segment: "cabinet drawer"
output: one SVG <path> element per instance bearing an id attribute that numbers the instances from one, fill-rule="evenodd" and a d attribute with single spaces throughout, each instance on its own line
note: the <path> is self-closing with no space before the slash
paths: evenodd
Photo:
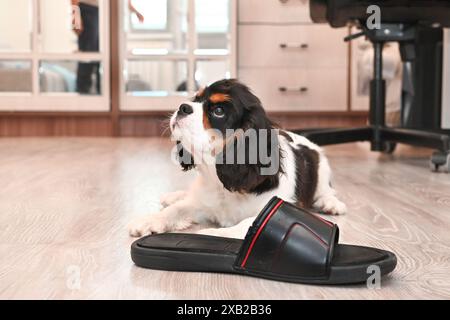
<path id="1" fill-rule="evenodd" d="M 311 23 L 311 20 L 309 10 L 309 0 L 239 0 L 239 23 L 259 23 L 263 22 L 274 23 Z"/>
<path id="2" fill-rule="evenodd" d="M 239 77 L 242 82 L 248 85 L 261 100 L 266 110 L 275 111 L 343 111 L 347 110 L 347 70 L 343 68 L 308 69 L 276 68 L 268 68 L 266 69 L 241 69 L 239 73 Z"/>
<path id="3" fill-rule="evenodd" d="M 338 29 L 333 29 L 324 25 L 274 26 L 248 25 L 241 25 L 239 28 L 239 61 L 240 67 L 326 67 L 346 67 L 348 58 L 348 46 L 343 40 L 348 32 L 346 28 Z"/>

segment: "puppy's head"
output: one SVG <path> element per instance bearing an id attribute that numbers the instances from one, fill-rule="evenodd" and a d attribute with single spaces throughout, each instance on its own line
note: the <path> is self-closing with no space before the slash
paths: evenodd
<path id="1" fill-rule="evenodd" d="M 276 170 L 271 174 L 263 174 L 264 168 L 273 166 L 274 157 L 279 159 L 280 153 L 278 142 L 272 133 L 273 125 L 267 117 L 260 100 L 244 85 L 236 80 L 221 80 L 201 90 L 197 94 L 193 100 L 182 104 L 179 109 L 172 116 L 170 124 L 173 136 L 178 142 L 179 161 L 185 170 L 189 170 L 199 163 L 194 160 L 207 154 L 214 156 L 217 175 L 226 189 L 243 193 L 261 193 L 278 186 L 278 177 L 281 170 L 278 160 Z M 265 160 L 260 157 L 265 156 Z"/>

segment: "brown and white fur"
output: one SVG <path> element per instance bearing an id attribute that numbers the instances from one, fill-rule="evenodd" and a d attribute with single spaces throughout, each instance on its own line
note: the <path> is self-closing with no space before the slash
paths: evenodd
<path id="1" fill-rule="evenodd" d="M 249 129 L 274 129 L 275 127 L 267 117 L 260 101 L 246 86 L 235 80 L 223 80 L 215 83 L 198 93 L 194 100 L 186 102 L 173 114 L 170 124 L 173 138 L 178 141 L 179 155 L 190 155 L 191 163 L 180 159 L 180 163 L 184 170 L 197 170 L 198 176 L 188 189 L 164 195 L 161 199 L 162 210 L 135 220 L 129 226 L 130 235 L 136 237 L 157 233 L 174 232 L 184 230 L 198 224 L 203 225 L 217 224 L 218 228 L 201 230 L 199 233 L 226 237 L 243 238 L 259 212 L 274 195 L 299 206 L 310 207 L 329 214 L 345 214 L 346 205 L 338 199 L 331 185 L 331 169 L 322 149 L 304 137 L 287 131 L 279 130 L 278 141 L 280 166 L 276 173 L 270 176 L 260 175 L 262 164 L 221 164 L 198 161 L 205 153 L 214 154 L 230 146 L 235 147 L 240 139 L 237 135 L 223 139 L 212 139 L 211 128 L 223 133 L 227 129 L 240 129 L 244 132 Z"/>

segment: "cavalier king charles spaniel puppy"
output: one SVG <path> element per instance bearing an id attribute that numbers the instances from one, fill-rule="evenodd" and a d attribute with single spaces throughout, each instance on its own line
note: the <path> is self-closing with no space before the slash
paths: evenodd
<path id="1" fill-rule="evenodd" d="M 129 226 L 130 235 L 137 237 L 158 233 L 175 232 L 187 229 L 195 225 L 216 225 L 217 228 L 202 229 L 198 233 L 225 237 L 244 238 L 249 228 L 260 211 L 273 196 L 278 196 L 286 201 L 305 208 L 312 208 L 321 212 L 336 215 L 346 213 L 346 205 L 336 197 L 336 193 L 331 184 L 331 171 L 328 161 L 321 148 L 301 135 L 279 129 L 269 120 L 260 101 L 247 87 L 236 80 L 221 80 L 200 91 L 193 100 L 182 104 L 171 118 L 170 125 L 173 140 L 177 141 L 176 156 L 184 171 L 196 170 L 199 174 L 187 191 L 180 191 L 164 195 L 161 199 L 162 211 L 134 220 Z"/>

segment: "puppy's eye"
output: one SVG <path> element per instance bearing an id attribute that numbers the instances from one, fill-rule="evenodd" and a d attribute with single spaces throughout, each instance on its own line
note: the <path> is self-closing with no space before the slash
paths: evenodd
<path id="1" fill-rule="evenodd" d="M 224 108 L 219 106 L 214 109 L 212 113 L 214 117 L 221 118 L 225 117 L 225 112 Z"/>

